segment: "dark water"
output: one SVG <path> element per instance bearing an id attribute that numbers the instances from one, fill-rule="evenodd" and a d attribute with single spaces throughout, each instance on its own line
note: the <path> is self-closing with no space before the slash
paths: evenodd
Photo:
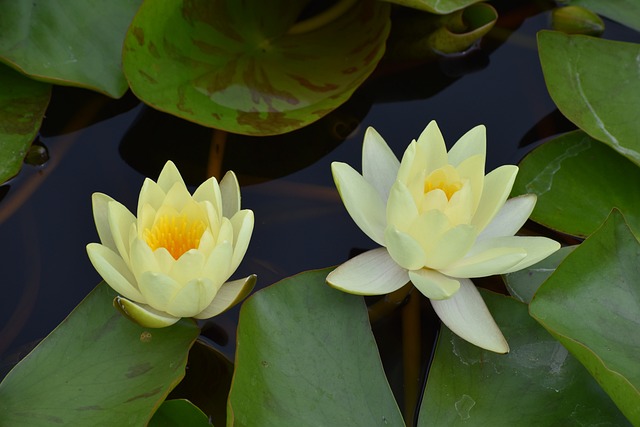
<path id="1" fill-rule="evenodd" d="M 500 9 L 501 23 L 484 41 L 481 49 L 466 57 L 409 68 L 383 66 L 343 109 L 305 132 L 274 138 L 227 137 L 223 158 L 211 156 L 211 130 L 173 120 L 129 99 L 113 101 L 77 90 L 56 90 L 40 139 L 50 152 L 50 161 L 41 167 L 25 165 L 19 176 L 2 187 L 0 205 L 0 374 L 32 344 L 48 334 L 100 280 L 86 256 L 85 245 L 98 240 L 91 214 L 91 193 L 105 192 L 135 212 L 138 193 L 146 173 L 155 180 L 164 161 L 172 157 L 193 185 L 204 180 L 207 169 L 215 170 L 219 162 L 223 170 L 231 168 L 238 172 L 242 187 L 243 206 L 254 210 L 256 221 L 252 242 L 235 278 L 256 272 L 260 288 L 302 271 L 339 264 L 355 252 L 376 246 L 356 227 L 344 209 L 333 184 L 329 166 L 332 161 L 344 161 L 360 170 L 361 142 L 366 127 L 374 125 L 399 157 L 412 138 L 416 138 L 430 120 L 437 120 L 449 146 L 467 130 L 479 124 L 486 124 L 488 137 L 488 171 L 502 164 L 517 163 L 528 150 L 545 138 L 567 130 L 568 125 L 555 110 L 544 83 L 536 51 L 535 32 L 548 26 L 548 14 L 528 5 L 511 11 Z M 238 308 L 214 320 L 222 333 L 216 336 L 226 354 L 233 354 Z M 620 40 L 638 40 L 638 34 L 608 21 L 605 37 Z M 520 27 L 512 34 L 506 27 Z"/>

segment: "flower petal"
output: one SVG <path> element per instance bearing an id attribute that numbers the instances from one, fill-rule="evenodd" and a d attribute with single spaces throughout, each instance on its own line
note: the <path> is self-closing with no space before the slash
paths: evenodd
<path id="1" fill-rule="evenodd" d="M 119 294 L 129 299 L 144 303 L 146 300 L 136 286 L 136 280 L 132 273 L 121 257 L 108 247 L 95 243 L 91 243 L 87 245 L 86 249 L 91 262 L 94 267 L 107 284 Z"/>
<path id="2" fill-rule="evenodd" d="M 467 279 L 460 279 L 460 289 L 450 299 L 436 300 L 430 300 L 435 311 L 443 323 L 454 333 L 465 340 L 479 347 L 498 353 L 505 353 L 509 352 L 509 346 L 486 306 L 480 294 L 472 282 Z"/>
<path id="3" fill-rule="evenodd" d="M 166 195 L 166 194 L 159 185 L 155 182 L 148 178 L 146 178 L 141 189 L 138 200 L 138 205 L 137 216 L 140 217 L 141 215 L 141 210 L 145 205 L 149 205 L 156 211 L 161 205 Z"/>
<path id="4" fill-rule="evenodd" d="M 425 266 L 426 255 L 420 243 L 410 235 L 397 229 L 390 225 L 385 232 L 385 240 L 387 249 L 392 259 L 400 266 L 408 270 L 416 270 Z"/>
<path id="5" fill-rule="evenodd" d="M 448 230 L 441 235 L 435 244 L 432 251 L 426 257 L 424 265 L 432 269 L 440 270 L 449 266 L 453 263 L 465 257 L 465 256 L 473 246 L 477 235 L 474 227 L 467 224 L 462 224 Z"/>
<path id="6" fill-rule="evenodd" d="M 203 269 L 203 277 L 209 278 L 217 291 L 224 282 L 226 282 L 233 272 L 230 269 L 231 261 L 233 254 L 232 242 L 226 241 L 216 246 L 209 256 Z"/>
<path id="7" fill-rule="evenodd" d="M 476 243 L 468 255 L 464 258 L 444 268 L 440 269 L 442 273 L 452 277 L 463 278 L 467 278 L 484 277 L 496 274 L 501 274 L 509 270 L 526 257 L 526 250 L 521 248 L 505 247 L 501 246 L 495 247 L 486 244 L 487 240 Z"/>
<path id="8" fill-rule="evenodd" d="M 101 243 L 105 246 L 114 251 L 118 250 L 114 241 L 109 223 L 108 204 L 115 200 L 105 194 L 101 193 L 93 193 L 92 198 L 92 207 L 95 224 Z"/>
<path id="9" fill-rule="evenodd" d="M 224 283 L 218 291 L 210 305 L 206 307 L 203 311 L 194 316 L 192 316 L 198 319 L 205 319 L 213 317 L 222 313 L 237 304 L 250 294 L 256 283 L 256 275 L 250 275 L 248 277 Z"/>
<path id="10" fill-rule="evenodd" d="M 160 311 L 166 311 L 166 308 L 175 295 L 179 290 L 181 285 L 168 275 L 158 272 L 152 271 L 148 271 L 141 274 L 138 284 L 140 291 L 144 297 L 147 304 Z"/>
<path id="11" fill-rule="evenodd" d="M 170 326 L 180 320 L 180 317 L 171 316 L 166 313 L 156 310 L 145 304 L 138 304 L 125 298 L 119 296 L 114 299 L 113 304 L 124 316 L 144 327 L 155 328 L 160 328 Z"/>
<path id="12" fill-rule="evenodd" d="M 432 120 L 420 135 L 417 141 L 416 162 L 414 166 L 425 170 L 428 176 L 432 171 L 441 167 L 448 163 L 446 147 L 444 139 L 436 121 Z"/>
<path id="13" fill-rule="evenodd" d="M 137 238 L 132 241 L 130 259 L 131 269 L 138 282 L 143 273 L 149 271 L 160 271 L 162 270 L 155 255 L 149 246 L 141 239 Z"/>
<path id="14" fill-rule="evenodd" d="M 384 140 L 374 128 L 368 127 L 365 133 L 363 145 L 362 166 L 364 179 L 376 189 L 380 196 L 381 200 L 386 201 L 389 197 L 390 190 L 396 179 L 400 163 L 395 155 Z"/>
<path id="15" fill-rule="evenodd" d="M 482 164 L 484 167 L 486 154 L 486 129 L 484 125 L 479 125 L 466 132 L 452 147 L 448 153 L 448 162 L 456 168 L 466 160 L 479 154 Z"/>
<path id="16" fill-rule="evenodd" d="M 397 181 L 391 188 L 386 208 L 386 222 L 387 226 L 392 226 L 402 231 L 406 232 L 418 216 L 419 212 L 413 197 L 406 186 L 401 181 Z"/>
<path id="17" fill-rule="evenodd" d="M 221 190 L 218 183 L 214 177 L 208 179 L 197 188 L 193 195 L 193 199 L 197 202 L 201 203 L 208 202 L 213 207 L 213 211 L 221 214 L 223 209 Z"/>
<path id="18" fill-rule="evenodd" d="M 497 274 L 504 274 L 514 272 L 523 269 L 540 261 L 555 252 L 561 247 L 560 243 L 546 237 L 534 236 L 514 236 L 510 237 L 503 237 L 495 238 L 496 244 L 504 247 L 508 247 L 522 249 L 526 251 L 526 257 L 516 264 L 506 270 L 500 272 Z"/>
<path id="19" fill-rule="evenodd" d="M 527 194 L 507 200 L 504 205 L 489 224 L 485 227 L 479 235 L 477 239 L 483 239 L 506 236 L 513 236 L 519 230 L 529 217 L 535 206 L 537 198 L 535 194 Z"/>
<path id="20" fill-rule="evenodd" d="M 443 299 L 448 298 L 457 292 L 460 287 L 459 281 L 460 280 L 448 277 L 434 270 L 424 268 L 422 269 L 409 271 L 409 277 L 414 285 L 422 294 L 431 299 Z"/>
<path id="21" fill-rule="evenodd" d="M 177 183 L 181 183 L 181 186 L 187 188 L 176 166 L 171 160 L 167 161 L 160 174 L 158 178 L 157 183 L 164 192 L 168 193 L 173 186 Z"/>
<path id="22" fill-rule="evenodd" d="M 482 231 L 493 219 L 497 213 L 503 206 L 513 186 L 518 171 L 518 167 L 513 165 L 504 165 L 494 170 L 485 176 L 482 195 L 475 214 L 472 220 L 472 224 L 476 226 L 479 231 Z"/>
<path id="23" fill-rule="evenodd" d="M 163 203 L 162 207 L 170 207 L 176 210 L 177 212 L 181 212 L 188 203 L 192 201 L 192 197 L 184 183 L 175 183 L 173 187 L 168 191 Z"/>
<path id="24" fill-rule="evenodd" d="M 470 185 L 472 194 L 473 194 L 471 209 L 472 214 L 475 212 L 480 201 L 482 194 L 484 185 L 485 173 L 484 175 L 485 163 L 485 159 L 484 155 L 475 155 L 463 161 L 456 168 L 462 180 L 468 180 L 468 185 Z"/>
<path id="25" fill-rule="evenodd" d="M 380 245 L 384 245 L 384 231 L 386 224 L 386 207 L 379 194 L 374 187 L 370 184 L 359 174 L 347 164 L 339 162 L 332 162 L 332 172 L 335 183 L 345 206 L 348 212 L 358 227 L 369 237 Z"/>
<path id="26" fill-rule="evenodd" d="M 176 293 L 167 306 L 166 311 L 170 315 L 182 317 L 192 317 L 203 311 L 213 300 L 217 290 L 214 286 L 209 278 L 196 278 L 188 282 Z"/>
<path id="27" fill-rule="evenodd" d="M 203 270 L 206 258 L 204 254 L 195 249 L 191 249 L 181 255 L 179 259 L 174 264 L 169 274 L 178 284 L 184 284 L 203 275 Z"/>
<path id="28" fill-rule="evenodd" d="M 124 206 L 115 200 L 108 203 L 108 217 L 109 225 L 115 245 L 120 255 L 127 265 L 129 264 L 129 233 L 131 229 L 131 225 L 135 223 L 136 219 L 130 211 Z"/>
<path id="29" fill-rule="evenodd" d="M 231 218 L 241 209 L 241 200 L 239 183 L 235 174 L 233 171 L 228 171 L 221 180 L 220 187 L 222 202 L 222 212 L 224 217 Z"/>
<path id="30" fill-rule="evenodd" d="M 395 263 L 385 248 L 377 248 L 358 255 L 339 266 L 327 276 L 326 281 L 330 286 L 348 293 L 360 295 L 378 295 L 390 293 L 404 286 L 409 280 L 408 271 Z"/>
<path id="31" fill-rule="evenodd" d="M 234 234 L 233 241 L 233 254 L 229 270 L 232 275 L 236 270 L 243 258 L 248 248 L 254 225 L 254 216 L 252 210 L 240 210 L 231 219 L 230 221 L 232 225 Z"/>

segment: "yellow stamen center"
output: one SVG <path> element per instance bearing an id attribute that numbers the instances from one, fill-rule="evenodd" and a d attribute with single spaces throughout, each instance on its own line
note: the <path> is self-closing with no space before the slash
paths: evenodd
<path id="1" fill-rule="evenodd" d="M 425 194 L 436 189 L 442 190 L 449 201 L 453 195 L 462 188 L 463 184 L 457 171 L 452 165 L 446 165 L 441 168 L 435 170 L 425 179 L 424 186 L 424 192 Z"/>
<path id="2" fill-rule="evenodd" d="M 163 215 L 156 219 L 152 227 L 144 230 L 144 238 L 146 242 L 154 251 L 161 247 L 165 247 L 176 261 L 182 255 L 189 250 L 198 248 L 202 236 L 206 228 L 204 222 L 200 220 L 191 220 L 185 215 Z"/>

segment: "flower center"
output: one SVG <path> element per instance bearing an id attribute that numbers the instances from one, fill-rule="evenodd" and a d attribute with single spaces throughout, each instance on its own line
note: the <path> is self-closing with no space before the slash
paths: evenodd
<path id="1" fill-rule="evenodd" d="M 191 249 L 196 249 L 206 228 L 204 222 L 200 220 L 191 220 L 185 215 L 163 215 L 156 219 L 152 227 L 149 229 L 144 230 L 144 239 L 153 251 L 161 247 L 167 249 L 174 259 L 178 259 L 186 252 Z"/>
<path id="2" fill-rule="evenodd" d="M 436 189 L 442 190 L 449 201 L 453 195 L 462 188 L 463 184 L 457 171 L 452 165 L 446 165 L 435 170 L 425 179 L 424 186 L 424 194 L 425 194 Z"/>

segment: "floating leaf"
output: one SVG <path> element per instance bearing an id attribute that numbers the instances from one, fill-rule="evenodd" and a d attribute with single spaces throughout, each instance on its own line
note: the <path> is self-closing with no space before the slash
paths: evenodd
<path id="1" fill-rule="evenodd" d="M 559 266 L 555 272 L 539 289 L 530 305 L 530 314 L 564 345 L 588 370 L 631 422 L 635 425 L 640 425 L 640 372 L 638 358 L 640 350 L 640 250 L 640 244 L 626 224 L 622 215 L 614 210 L 602 227 L 587 239 Z"/>
<path id="2" fill-rule="evenodd" d="M 115 292 L 103 282 L 83 300 L 69 316 L 24 359 L 11 371 L 0 385 L 0 426 L 28 426 L 75 425 L 79 426 L 104 425 L 144 425 L 169 392 L 183 378 L 188 350 L 200 331 L 192 320 L 182 320 L 171 327 L 160 329 L 145 329 L 124 318 L 111 306 Z"/>
<path id="3" fill-rule="evenodd" d="M 563 3 L 567 3 L 572 5 L 576 5 L 584 7 L 636 30 L 640 31 L 640 3 L 636 0 L 608 0 L 604 1 L 600 0 L 564 0 Z"/>
<path id="4" fill-rule="evenodd" d="M 24 158 L 40 127 L 50 97 L 51 89 L 50 85 L 31 80 L 5 66 L 0 64 L 0 103 L 0 185 L 19 172 Z"/>
<path id="5" fill-rule="evenodd" d="M 124 47 L 124 71 L 135 94 L 153 107 L 203 125 L 242 134 L 267 135 L 284 133 L 304 126 L 322 117 L 343 103 L 373 70 L 384 52 L 384 45 L 389 29 L 389 4 L 377 1 L 357 1 L 353 7 L 323 25 L 305 25 L 311 21 L 295 22 L 308 1 L 292 2 L 284 0 L 266 2 L 259 0 L 240 2 L 233 0 L 148 0 L 143 3 L 128 32 Z"/>
<path id="6" fill-rule="evenodd" d="M 640 55 L 640 44 L 612 41 L 580 35 L 567 35 L 559 32 L 543 31 L 538 34 L 538 43 L 540 59 L 547 88 L 554 102 L 565 116 L 592 137 L 606 143 L 631 160 L 640 165 L 640 123 L 637 119 L 637 113 L 640 109 L 640 79 L 638 79 L 638 59 Z"/>
<path id="7" fill-rule="evenodd" d="M 577 236 L 586 236 L 592 233 L 607 217 L 612 208 L 616 207 L 624 213 L 631 227 L 640 235 L 640 192 L 635 190 L 640 184 L 640 168 L 604 144 L 591 138 L 582 132 L 574 131 L 547 142 L 534 150 L 522 160 L 517 178 L 511 195 L 534 193 L 538 195 L 538 200 L 531 217 L 535 221 L 553 229 Z"/>
<path id="8" fill-rule="evenodd" d="M 387 1 L 411 8 L 418 9 L 437 14 L 447 14 L 464 8 L 472 4 L 484 1 L 482 0 L 385 0 Z"/>
<path id="9" fill-rule="evenodd" d="M 604 23 L 598 15 L 589 9 L 579 6 L 567 6 L 555 8 L 551 14 L 551 25 L 554 30 L 560 31 L 569 34 L 580 34 L 598 36 L 604 32 L 605 28 Z"/>
<path id="10" fill-rule="evenodd" d="M 128 87 L 121 70 L 121 49 L 126 30 L 134 14 L 142 0 L 111 0 L 107 2 L 100 0 L 66 1 L 36 0 L 28 1 L 0 0 L 2 11 L 0 15 L 0 59 L 34 78 L 58 84 L 83 87 L 115 97 L 123 96 Z"/>
<path id="11" fill-rule="evenodd" d="M 512 296 L 520 301 L 528 304 L 539 287 L 555 270 L 560 263 L 577 247 L 575 246 L 567 246 L 561 248 L 557 251 L 543 260 L 525 269 L 504 275 L 504 277 L 507 289 Z"/>
<path id="12" fill-rule="evenodd" d="M 235 426 L 352 426 L 405 426 L 385 377 L 362 297 L 346 294 L 329 287 L 324 281 L 330 269 L 308 272 L 286 279 L 253 295 L 245 301 L 240 314 L 235 372 L 231 390 L 228 411 Z"/>
<path id="13" fill-rule="evenodd" d="M 148 425 L 150 427 L 207 427 L 211 426 L 205 414 L 188 400 L 182 399 L 164 401 L 158 410 L 153 416 Z"/>
<path id="14" fill-rule="evenodd" d="M 605 425 L 613 427 L 629 425 L 613 403 L 579 362 L 571 356 L 563 346 L 552 337 L 529 316 L 526 305 L 512 298 L 482 290 L 482 296 L 509 343 L 511 350 L 507 355 L 501 355 L 483 350 L 459 338 L 444 326 L 441 330 L 422 401 L 418 426 L 505 426 L 588 426 Z"/>

